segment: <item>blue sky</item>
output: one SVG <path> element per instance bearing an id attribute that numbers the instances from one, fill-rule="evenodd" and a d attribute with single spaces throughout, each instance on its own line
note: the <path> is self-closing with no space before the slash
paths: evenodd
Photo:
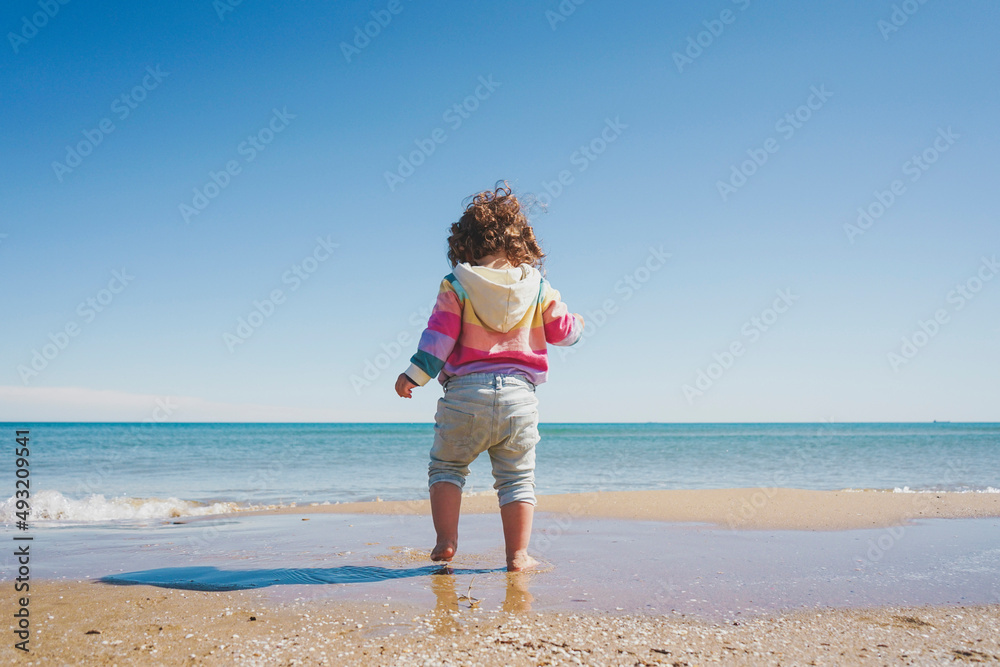
<path id="1" fill-rule="evenodd" d="M 0 420 L 177 420 L 431 421 L 439 387 L 431 383 L 406 402 L 393 394 L 393 380 L 405 367 L 447 265 L 445 235 L 467 196 L 507 178 L 519 193 L 558 193 L 532 221 L 547 253 L 547 277 L 588 324 L 588 338 L 568 355 L 550 350 L 550 381 L 540 389 L 542 421 L 895 421 L 1000 419 L 1000 279 L 993 279 L 1000 246 L 994 191 L 1000 147 L 996 2 L 882 2 L 530 3 L 302 2 L 295 5 L 16 1 L 0 9 L 2 68 L 0 276 L 6 323 L 0 331 Z M 260 324 L 234 345 L 240 318 Z"/>

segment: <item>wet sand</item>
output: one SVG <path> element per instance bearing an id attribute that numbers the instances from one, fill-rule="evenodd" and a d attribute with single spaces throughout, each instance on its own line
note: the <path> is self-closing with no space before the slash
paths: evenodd
<path id="1" fill-rule="evenodd" d="M 1000 519 L 930 519 L 903 526 L 835 531 L 734 531 L 704 524 L 583 518 L 538 512 L 530 550 L 543 564 L 529 580 L 535 611 L 606 613 L 648 613 L 677 612 L 713 619 L 733 619 L 806 607 L 951 604 L 994 604 L 1000 602 Z M 107 584 L 139 584 L 200 591 L 260 590 L 273 601 L 328 598 L 342 602 L 399 601 L 423 607 L 434 605 L 434 574 L 441 566 L 428 560 L 433 533 L 430 517 L 417 515 L 305 514 L 282 513 L 171 521 L 138 527 L 54 529 L 40 534 L 33 545 L 32 576 L 40 579 L 99 580 Z M 498 608 L 506 587 L 501 521 L 497 513 L 462 516 L 458 552 L 451 566 L 460 586 L 474 586 L 485 608 Z"/>
<path id="2" fill-rule="evenodd" d="M 923 518 L 1000 517 L 1000 493 L 898 493 L 877 490 L 831 491 L 778 488 L 749 488 L 745 489 L 671 490 L 600 492 L 539 496 L 537 510 L 574 516 L 679 522 L 702 522 L 738 529 L 835 530 L 892 526 Z M 314 505 L 265 511 L 298 513 L 311 512 L 394 514 L 430 514 L 429 501 L 417 500 Z M 463 497 L 462 513 L 497 513 L 496 496 L 491 493 Z"/>

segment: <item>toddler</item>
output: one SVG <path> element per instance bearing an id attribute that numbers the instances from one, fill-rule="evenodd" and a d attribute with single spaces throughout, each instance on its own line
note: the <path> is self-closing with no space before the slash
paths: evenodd
<path id="1" fill-rule="evenodd" d="M 394 388 L 400 397 L 410 398 L 412 389 L 436 376 L 445 389 L 435 415 L 435 439 L 430 453 L 429 476 L 430 503 L 437 540 L 430 558 L 436 561 L 450 561 L 456 553 L 462 490 L 471 462 L 484 451 L 489 453 L 499 502 L 509 571 L 526 570 L 537 563 L 527 552 L 535 504 L 534 483 L 535 446 L 539 440 L 536 386 L 545 381 L 548 367 L 546 344 L 565 346 L 578 342 L 584 327 L 582 316 L 570 313 L 538 269 L 544 256 L 516 196 L 504 185 L 475 195 L 459 220 L 450 227 L 448 258 L 454 270 L 441 281 L 437 300 L 408 369 L 398 377 Z"/>

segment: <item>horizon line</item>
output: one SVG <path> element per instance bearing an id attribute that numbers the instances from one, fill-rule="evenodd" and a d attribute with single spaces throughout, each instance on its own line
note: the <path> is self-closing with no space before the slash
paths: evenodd
<path id="1" fill-rule="evenodd" d="M 0 425 L 8 426 L 27 425 L 104 424 L 108 425 L 131 424 L 164 426 L 173 425 L 426 425 L 433 426 L 435 421 L 405 422 L 362 422 L 340 421 L 309 422 L 289 421 L 156 421 L 152 420 L 132 421 L 90 421 L 68 420 L 48 420 L 46 421 L 26 421 L 22 422 L 0 421 Z M 540 425 L 719 425 L 829 425 L 921 424 L 992 425 L 1000 426 L 1000 421 L 972 421 L 933 420 L 929 421 L 847 421 L 843 422 L 810 421 L 712 422 L 690 422 L 632 421 L 540 422 Z"/>

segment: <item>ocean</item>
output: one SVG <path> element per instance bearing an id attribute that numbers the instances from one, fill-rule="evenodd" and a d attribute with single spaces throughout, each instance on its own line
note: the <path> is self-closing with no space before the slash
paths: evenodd
<path id="1" fill-rule="evenodd" d="M 29 429 L 32 518 L 35 526 L 128 521 L 223 512 L 260 506 L 426 498 L 427 455 L 433 438 L 432 424 L 217 424 L 9 423 L 0 425 L 9 440 L 12 465 L 16 429 Z M 1000 493 L 1000 424 L 951 423 L 891 424 L 649 424 L 542 424 L 537 452 L 536 491 L 541 494 L 613 490 L 784 487 L 811 489 L 881 489 L 900 492 L 956 491 Z M 474 462 L 466 492 L 494 493 L 487 455 Z M 11 472 L 7 500 L 0 505 L 3 521 L 9 525 L 15 519 L 14 476 Z"/>

